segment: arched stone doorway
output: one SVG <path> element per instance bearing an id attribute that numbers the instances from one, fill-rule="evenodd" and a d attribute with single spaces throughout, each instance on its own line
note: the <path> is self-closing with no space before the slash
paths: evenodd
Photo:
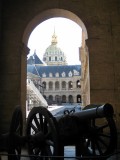
<path id="1" fill-rule="evenodd" d="M 83 22 L 82 22 L 80 18 L 73 13 L 67 10 L 61 9 L 50 9 L 45 11 L 44 11 L 37 15 L 31 20 L 27 26 L 24 31 L 22 42 L 23 42 L 25 46 L 27 46 L 28 40 L 31 33 L 37 25 L 38 25 L 44 21 L 50 18 L 59 17 L 61 17 L 69 19 L 73 21 L 79 25 L 82 29 L 82 43 L 79 54 L 81 55 L 79 55 L 81 62 L 81 81 L 82 87 L 81 85 L 82 93 L 83 106 L 90 103 L 90 94 L 89 77 L 89 65 L 88 52 L 86 44 L 86 40 L 88 39 L 87 31 L 85 26 Z"/>
<path id="2" fill-rule="evenodd" d="M 82 64 L 82 86 L 83 95 L 82 99 L 88 99 L 84 102 L 89 102 L 96 104 L 100 104 L 108 102 L 114 106 L 115 111 L 116 121 L 118 124 L 118 129 L 120 130 L 119 124 L 120 120 L 120 79 L 119 69 L 120 67 L 120 59 L 119 52 L 120 48 L 119 41 L 119 28 L 120 23 L 119 18 L 119 1 L 111 1 L 110 5 L 108 5 L 107 1 L 88 1 L 72 1 L 74 0 L 66 1 L 56 1 L 56 0 L 49 2 L 48 0 L 40 1 L 28 0 L 30 1 L 18 1 L 20 2 L 14 0 L 10 1 L 1 0 L 0 14 L 1 18 L 0 20 L 1 40 L 1 79 L 1 88 L 1 99 L 0 103 L 1 107 L 0 114 L 0 125 L 1 131 L 8 131 L 7 127 L 8 128 L 11 117 L 11 113 L 15 105 L 18 104 L 25 106 L 26 94 L 25 88 L 26 84 L 26 54 L 28 54 L 27 41 L 29 36 L 31 32 L 35 27 L 37 25 L 47 19 L 58 16 L 65 17 L 72 20 L 81 26 L 83 30 L 83 41 L 82 46 L 80 50 L 84 53 L 81 58 Z M 80 19 L 81 17 L 86 26 L 89 35 L 89 39 L 87 41 L 87 35 L 86 28 Z M 89 66 L 90 64 L 90 86 L 89 83 Z M 87 52 L 87 45 L 89 48 L 89 59 Z M 52 8 L 65 8 L 63 9 L 50 9 Z M 87 91 L 89 92 L 87 97 Z M 23 45 L 20 44 L 23 42 Z"/>

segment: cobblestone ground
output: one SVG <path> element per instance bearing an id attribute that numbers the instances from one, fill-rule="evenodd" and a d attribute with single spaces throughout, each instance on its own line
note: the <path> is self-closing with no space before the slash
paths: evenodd
<path id="1" fill-rule="evenodd" d="M 65 156 L 64 160 L 79 160 L 75 158 L 75 150 L 73 146 L 68 146 L 64 148 L 65 153 L 64 151 L 64 158 Z M 25 148 L 24 150 L 23 148 L 22 152 L 21 156 L 22 155 L 20 160 L 30 160 L 29 156 L 28 158 L 27 156 L 27 152 Z M 106 159 L 107 160 L 120 160 L 120 153 L 118 154 L 117 154 Z M 8 160 L 7 156 L 1 156 L 1 159 L 0 160 Z M 88 158 L 87 160 L 89 160 Z M 90 160 L 92 160 L 91 158 Z"/>
<path id="2" fill-rule="evenodd" d="M 78 160 L 76 158 L 72 158 L 72 157 L 75 157 L 75 150 L 73 146 L 67 146 L 66 148 L 65 146 L 65 151 L 64 156 L 67 157 L 71 157 L 71 158 L 65 158 L 64 160 Z M 120 160 L 120 151 L 119 153 L 109 157 L 110 158 L 105 159 L 108 160 Z M 82 159 L 82 158 L 81 157 L 81 159 Z M 80 159 L 79 158 L 79 160 L 80 160 Z M 91 160 L 91 159 L 90 158 L 90 160 Z"/>
<path id="3" fill-rule="evenodd" d="M 78 160 L 78 159 L 75 158 L 75 149 L 74 146 L 68 146 L 64 148 L 64 156 L 65 157 L 64 160 Z M 110 157 L 105 160 L 120 160 L 120 153 Z M 21 160 L 30 160 L 30 158 L 27 157 L 21 157 Z M 26 155 L 26 151 L 21 152 Z M 80 160 L 80 159 L 79 160 Z"/>

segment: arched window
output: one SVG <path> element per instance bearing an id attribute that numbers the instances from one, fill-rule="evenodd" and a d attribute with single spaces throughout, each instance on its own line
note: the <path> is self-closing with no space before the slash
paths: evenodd
<path id="1" fill-rule="evenodd" d="M 44 82 L 46 81 L 42 82 L 43 89 L 46 89 L 46 82 Z"/>
<path id="2" fill-rule="evenodd" d="M 59 82 L 57 82 L 59 81 L 55 82 L 55 90 L 59 90 Z"/>
<path id="3" fill-rule="evenodd" d="M 60 104 L 61 100 L 61 97 L 58 95 L 56 95 L 55 98 L 55 102 L 58 104 Z"/>
<path id="4" fill-rule="evenodd" d="M 52 100 L 53 102 L 53 96 L 51 95 L 49 95 L 49 100 Z"/>
<path id="5" fill-rule="evenodd" d="M 70 94 L 68 98 L 69 102 L 69 103 L 73 103 L 74 101 L 73 100 L 73 96 L 71 95 Z"/>
<path id="6" fill-rule="evenodd" d="M 51 57 L 49 57 L 49 61 L 51 61 Z"/>
<path id="7" fill-rule="evenodd" d="M 66 82 L 64 81 L 62 81 L 62 90 L 66 90 Z"/>
<path id="8" fill-rule="evenodd" d="M 49 105 L 53 104 L 53 96 L 51 95 L 49 95 L 48 102 Z"/>
<path id="9" fill-rule="evenodd" d="M 77 95 L 77 103 L 81 103 L 82 102 L 81 97 L 81 95 Z"/>
<path id="10" fill-rule="evenodd" d="M 73 89 L 73 82 L 71 81 L 69 81 L 68 85 L 68 89 L 71 90 Z"/>
<path id="11" fill-rule="evenodd" d="M 44 99 L 46 99 L 46 95 L 43 95 Z"/>
<path id="12" fill-rule="evenodd" d="M 76 84 L 76 88 L 81 88 L 80 81 L 81 80 L 77 80 Z"/>
<path id="13" fill-rule="evenodd" d="M 50 81 L 49 84 L 49 90 L 52 90 L 53 88 L 53 82 Z"/>
<path id="14" fill-rule="evenodd" d="M 63 95 L 62 98 L 62 103 L 66 103 L 66 95 Z"/>

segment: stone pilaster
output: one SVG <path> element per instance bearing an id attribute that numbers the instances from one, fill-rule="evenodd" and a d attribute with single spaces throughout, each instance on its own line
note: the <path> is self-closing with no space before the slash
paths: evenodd
<path id="1" fill-rule="evenodd" d="M 21 69 L 21 75 L 20 73 L 21 77 L 21 90 L 20 95 L 21 93 L 20 98 L 21 103 L 20 101 L 21 104 L 20 104 L 22 108 L 23 118 L 24 125 L 25 124 L 26 124 L 25 120 L 26 122 L 26 100 L 27 96 L 26 98 L 27 94 L 26 87 L 27 73 L 27 69 L 26 71 L 27 67 L 27 56 L 29 53 L 29 49 L 26 45 L 22 43 L 20 48 L 21 60 L 21 65 L 20 63 Z"/>

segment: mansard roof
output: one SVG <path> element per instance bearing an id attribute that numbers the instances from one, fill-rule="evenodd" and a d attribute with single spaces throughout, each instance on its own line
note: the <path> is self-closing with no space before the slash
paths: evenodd
<path id="1" fill-rule="evenodd" d="M 42 64 L 43 64 L 43 63 L 37 55 L 35 51 L 34 54 L 28 58 L 27 63 L 28 64 L 32 64 L 30 65 L 35 64 L 40 64 L 38 65 Z"/>
<path id="2" fill-rule="evenodd" d="M 65 77 L 80 76 L 81 74 L 81 65 L 69 65 L 53 66 L 48 66 L 32 65 L 28 64 L 27 67 L 27 73 L 29 73 L 29 72 L 33 74 L 37 75 L 44 78 L 48 78 L 52 77 L 50 78 L 57 77 Z"/>

